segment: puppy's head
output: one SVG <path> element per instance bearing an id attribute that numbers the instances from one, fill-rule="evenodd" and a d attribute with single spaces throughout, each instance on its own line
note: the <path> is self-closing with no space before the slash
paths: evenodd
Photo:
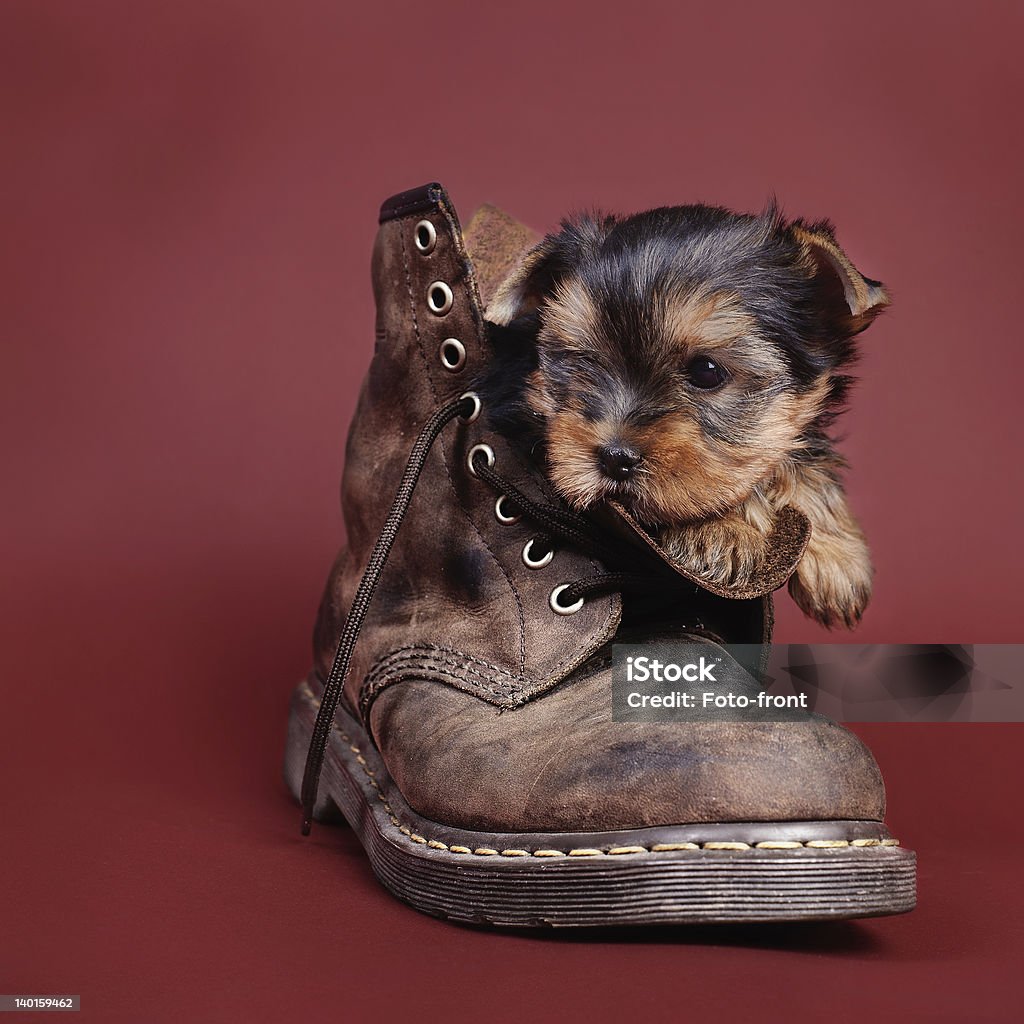
<path id="1" fill-rule="evenodd" d="M 797 453 L 837 410 L 848 380 L 841 371 L 855 356 L 853 340 L 889 301 L 883 286 L 860 275 L 839 247 L 829 224 L 786 223 L 773 206 L 757 218 L 703 205 L 657 209 L 629 217 L 587 216 L 567 221 L 531 251 L 520 268 L 502 285 L 488 309 L 488 318 L 500 324 L 535 321 L 539 366 L 528 383 L 528 403 L 543 418 L 550 477 L 562 495 L 579 509 L 610 498 L 621 502 L 646 524 L 669 525 L 706 518 L 736 506 L 785 459 Z"/>

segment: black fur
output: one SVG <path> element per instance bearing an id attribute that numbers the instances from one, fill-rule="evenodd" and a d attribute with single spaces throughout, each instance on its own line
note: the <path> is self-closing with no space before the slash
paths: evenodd
<path id="1" fill-rule="evenodd" d="M 506 327 L 487 322 L 488 339 L 491 351 L 485 375 L 474 382 L 473 388 L 481 397 L 491 428 L 515 443 L 526 452 L 534 451 L 537 445 L 543 441 L 544 419 L 530 409 L 526 401 L 526 387 L 528 379 L 538 366 L 538 354 L 536 342 L 538 318 L 534 313 L 519 318 Z"/>
<path id="2" fill-rule="evenodd" d="M 853 323 L 839 279 L 825 264 L 809 270 L 807 257 L 793 231 L 794 226 L 835 238 L 830 222 L 786 224 L 773 202 L 760 216 L 737 214 L 720 207 L 701 205 L 665 207 L 621 218 L 601 214 L 583 215 L 562 222 L 561 229 L 541 242 L 542 257 L 531 272 L 529 286 L 537 301 L 550 294 L 560 279 L 572 272 L 594 298 L 602 316 L 601 331 L 608 344 L 619 349 L 615 373 L 607 374 L 584 354 L 547 347 L 543 353 L 545 378 L 556 402 L 562 404 L 569 394 L 584 398 L 584 415 L 599 417 L 602 405 L 616 400 L 612 391 L 619 383 L 641 386 L 646 400 L 631 418 L 652 420 L 673 407 L 678 389 L 668 378 L 670 368 L 662 358 L 655 298 L 681 295 L 703 288 L 734 292 L 758 325 L 758 333 L 784 356 L 791 379 L 773 385 L 805 390 L 827 373 L 831 374 L 827 404 L 811 432 L 823 435 L 843 404 L 851 381 L 842 371 L 856 359 L 855 334 L 864 326 Z M 504 328 L 495 329 L 495 352 L 519 361 L 508 378 L 493 377 L 486 385 L 499 405 L 494 422 L 519 430 L 536 426 L 509 381 L 523 382 L 537 364 L 527 339 L 539 329 L 537 313 L 533 311 Z M 728 437 L 733 424 L 715 421 L 714 411 L 696 408 L 709 435 Z M 760 397 L 771 400 L 767 389 Z"/>

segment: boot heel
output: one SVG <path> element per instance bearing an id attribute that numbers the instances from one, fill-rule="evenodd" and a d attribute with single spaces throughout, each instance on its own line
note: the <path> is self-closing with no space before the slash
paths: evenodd
<path id="1" fill-rule="evenodd" d="M 301 803 L 301 791 L 306 757 L 315 718 L 310 712 L 309 704 L 299 699 L 299 691 L 295 690 L 291 702 L 283 770 L 283 777 L 288 790 L 297 803 Z M 326 791 L 326 787 L 321 787 L 315 807 L 313 817 L 316 822 L 326 824 L 344 824 L 345 819 L 335 803 Z"/>

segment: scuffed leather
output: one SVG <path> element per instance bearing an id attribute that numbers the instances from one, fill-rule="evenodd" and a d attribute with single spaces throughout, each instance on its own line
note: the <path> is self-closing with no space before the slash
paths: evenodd
<path id="1" fill-rule="evenodd" d="M 542 239 L 540 235 L 516 221 L 503 211 L 489 204 L 484 204 L 473 215 L 465 230 L 465 245 L 471 260 L 481 299 L 485 309 L 501 283 L 519 264 L 530 248 Z"/>
<path id="2" fill-rule="evenodd" d="M 612 722 L 610 669 L 587 677 L 573 680 L 514 710 L 502 711 L 430 681 L 407 682 L 384 691 L 373 705 L 371 727 L 385 762 L 408 803 L 425 817 L 454 826 L 491 831 L 599 831 L 673 824 L 746 821 L 882 820 L 885 808 L 882 778 L 870 753 L 851 732 L 817 715 L 803 722 L 659 723 Z"/>

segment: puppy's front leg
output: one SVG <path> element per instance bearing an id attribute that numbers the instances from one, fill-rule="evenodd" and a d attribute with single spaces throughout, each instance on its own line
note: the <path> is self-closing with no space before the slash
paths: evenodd
<path id="1" fill-rule="evenodd" d="M 774 523 L 774 512 L 762 494 L 755 493 L 742 505 L 719 517 L 663 529 L 659 541 L 667 552 L 699 578 L 717 586 L 737 587 L 749 584 L 767 555 L 767 540 Z"/>
<path id="2" fill-rule="evenodd" d="M 842 625 L 852 629 L 857 625 L 870 598 L 873 572 L 869 552 L 862 533 L 850 510 L 834 465 L 826 461 L 795 464 L 776 480 L 771 490 L 771 497 L 780 505 L 791 504 L 807 516 L 812 529 L 806 550 L 788 585 L 789 592 L 803 612 L 829 628 Z"/>

